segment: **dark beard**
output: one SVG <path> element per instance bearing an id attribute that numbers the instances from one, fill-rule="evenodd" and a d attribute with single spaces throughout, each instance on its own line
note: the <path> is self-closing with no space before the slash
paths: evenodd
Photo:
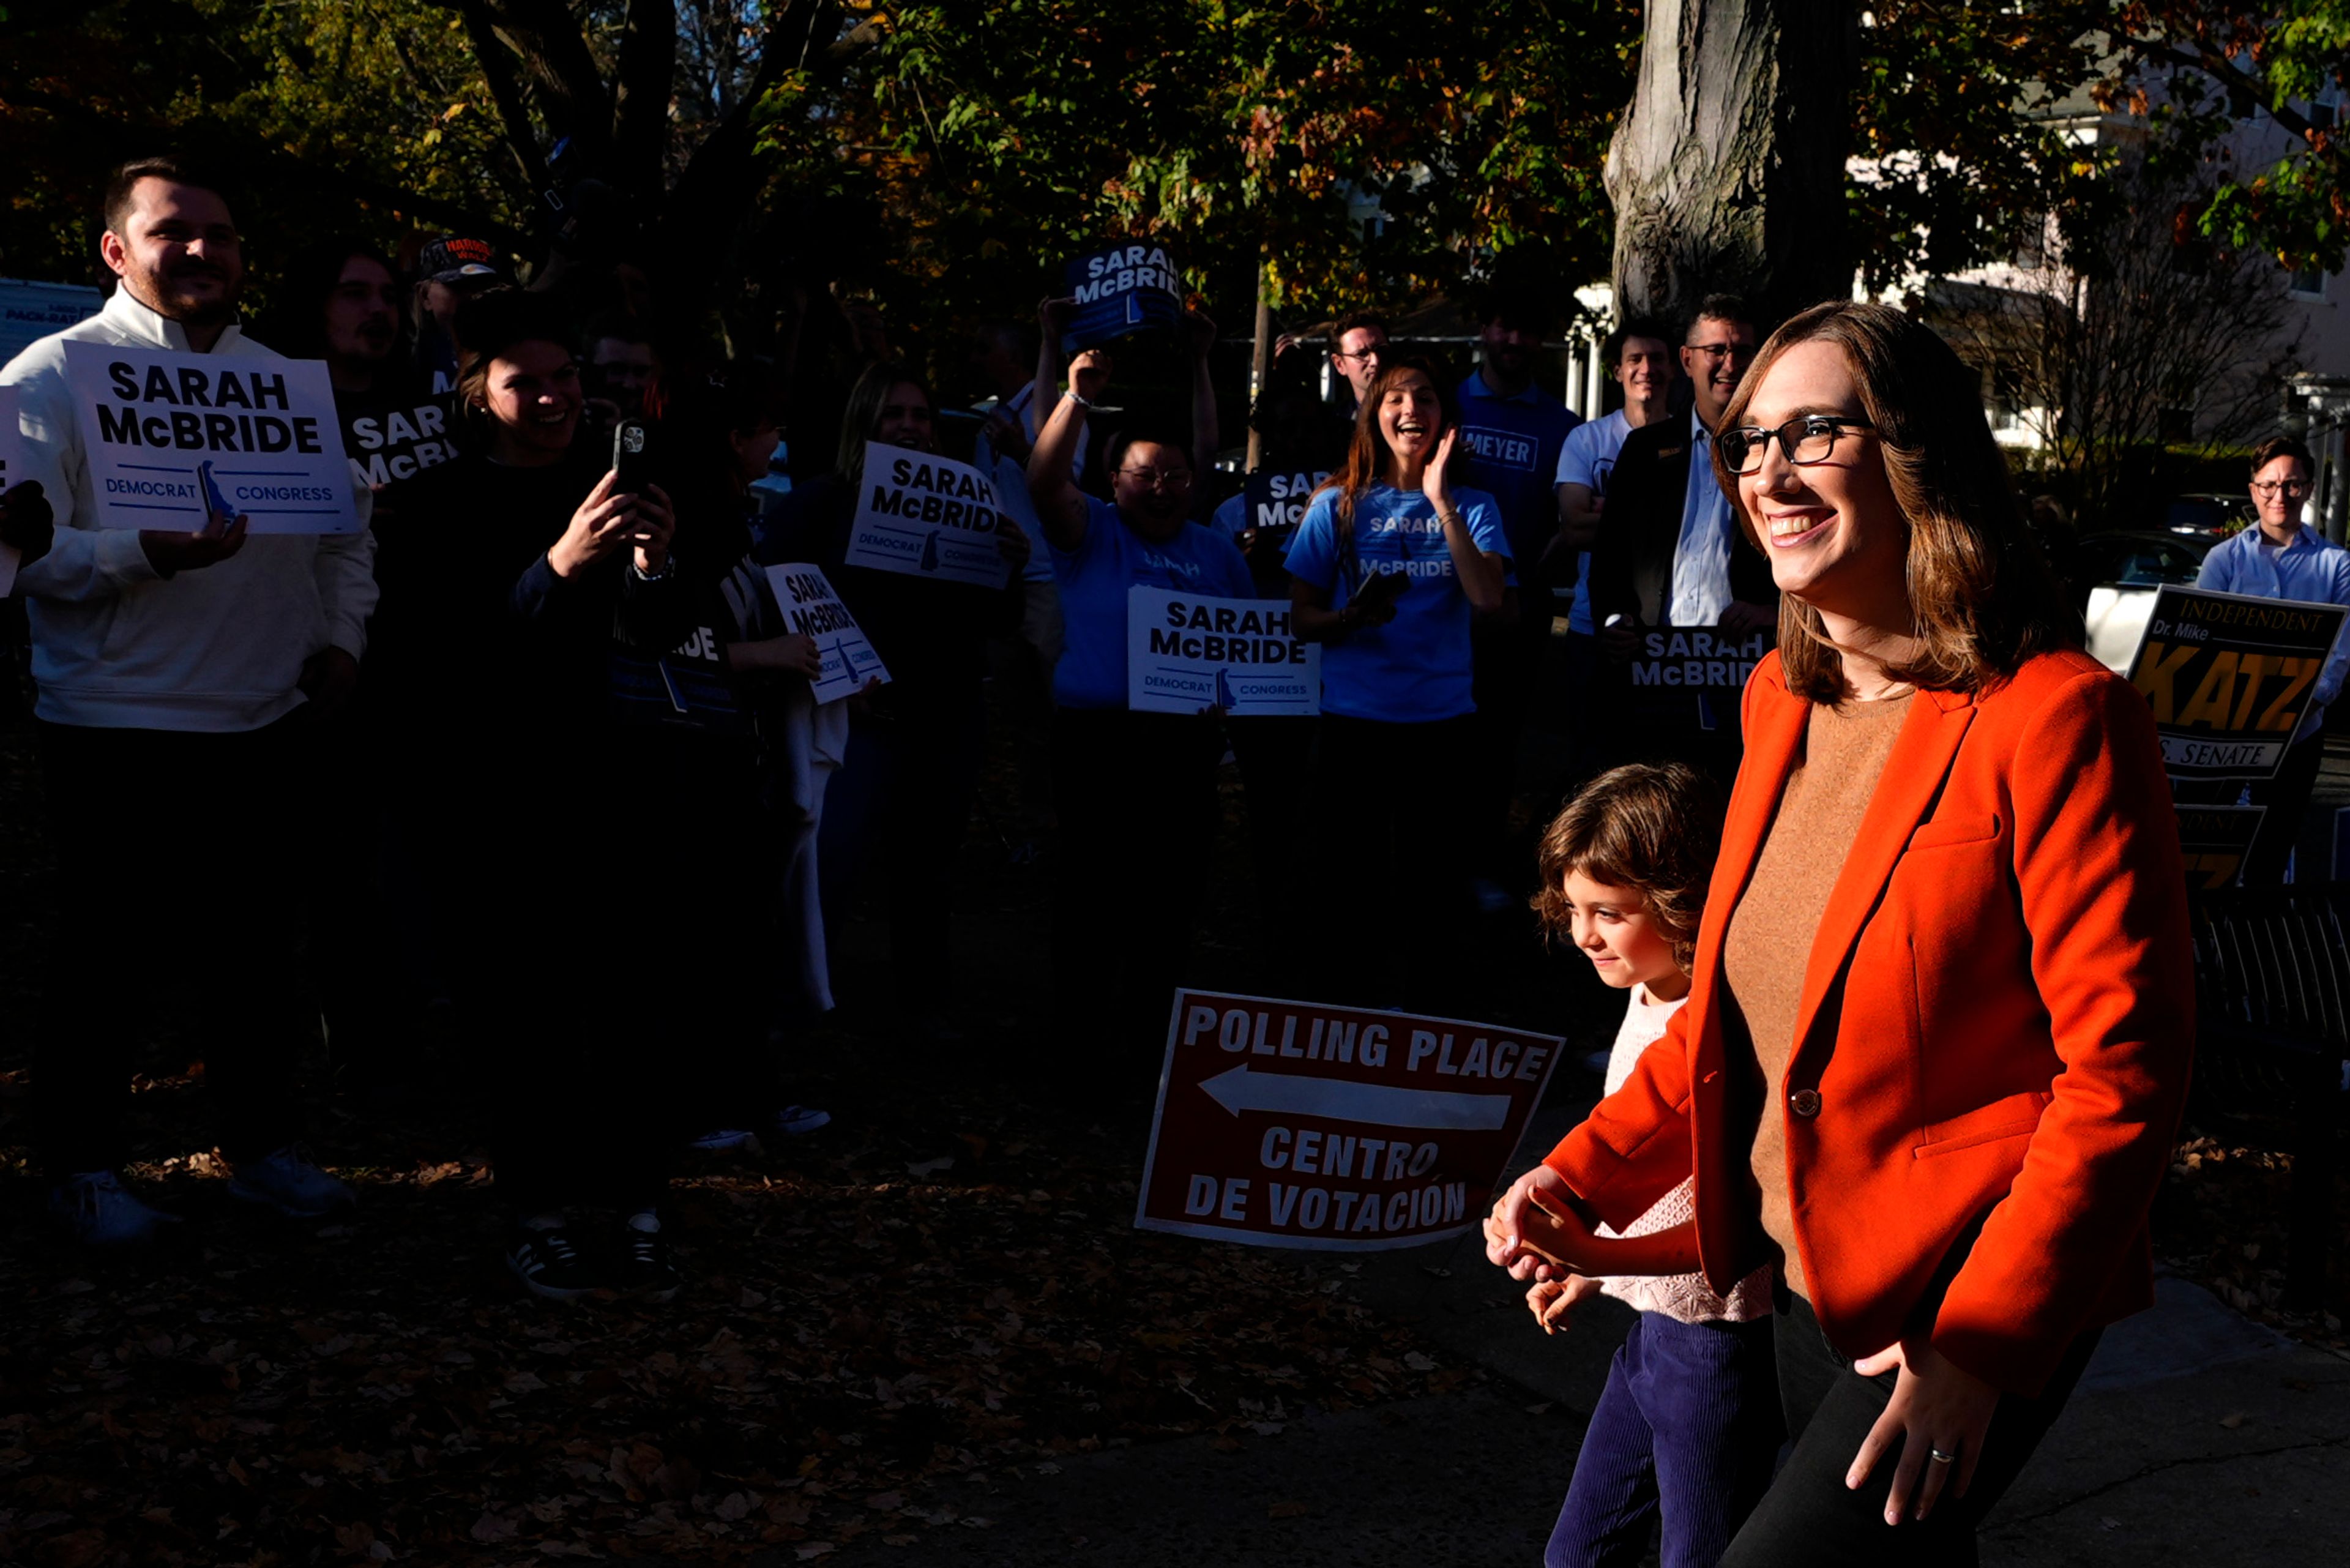
<path id="1" fill-rule="evenodd" d="M 218 300 L 199 301 L 182 293 L 182 281 L 169 275 L 150 275 L 141 280 L 145 286 L 133 294 L 167 319 L 201 327 L 231 325 L 238 318 L 237 290 L 233 285 Z"/>

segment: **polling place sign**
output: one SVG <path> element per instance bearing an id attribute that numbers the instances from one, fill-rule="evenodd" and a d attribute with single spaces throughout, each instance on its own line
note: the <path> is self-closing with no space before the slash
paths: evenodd
<path id="1" fill-rule="evenodd" d="M 1002 587 L 1010 569 L 997 545 L 998 530 L 1020 525 L 1001 509 L 993 479 L 972 466 L 929 453 L 868 441 L 845 564 L 988 587 Z"/>
<path id="2" fill-rule="evenodd" d="M 1302 522 L 1314 491 L 1329 476 L 1326 471 L 1260 471 L 1249 474 L 1244 483 L 1243 527 L 1275 542 L 1285 543 Z"/>
<path id="3" fill-rule="evenodd" d="M 1337 1251 L 1381 1251 L 1458 1235 L 1480 1223 L 1564 1047 L 1560 1038 L 1458 1021 L 1185 990 L 1176 994 L 1150 1145 L 1135 1220 L 1137 1228 L 1261 1245 Z"/>
<path id="4" fill-rule="evenodd" d="M 873 680 L 886 682 L 891 679 L 881 659 L 819 567 L 807 564 L 768 566 L 765 572 L 790 632 L 810 637 L 816 642 L 822 661 L 821 673 L 810 685 L 815 699 L 819 704 L 853 694 Z"/>
<path id="5" fill-rule="evenodd" d="M 65 347 L 68 389 L 75 403 L 100 527 L 196 531 L 217 511 L 244 517 L 255 534 L 339 534 L 358 531 L 357 479 L 344 452 L 331 389 L 323 362 L 186 353 L 68 341 Z"/>
<path id="6" fill-rule="evenodd" d="M 1172 327 L 1182 320 L 1180 280 L 1169 251 L 1161 245 L 1132 243 L 1112 245 L 1079 255 L 1065 265 L 1065 284 L 1075 306 L 1062 333 L 1062 351 L 1069 354 L 1104 344 L 1128 334 L 1152 327 Z"/>
<path id="7" fill-rule="evenodd" d="M 2264 779 L 2274 775 L 2313 698 L 2314 689 L 2344 624 L 2345 607 L 2228 594 L 2167 584 L 2160 590 L 2128 670 L 2130 682 L 2148 700 L 2169 774 L 2174 779 Z"/>
<path id="8" fill-rule="evenodd" d="M 1295 635 L 1291 601 L 1224 598 L 1137 586 L 1128 591 L 1128 706 L 1131 711 L 1191 713 L 1213 706 L 1233 715 L 1311 715 L 1319 711 L 1321 647 Z"/>

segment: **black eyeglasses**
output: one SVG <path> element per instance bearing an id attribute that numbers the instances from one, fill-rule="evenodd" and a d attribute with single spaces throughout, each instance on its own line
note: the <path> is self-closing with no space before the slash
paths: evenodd
<path id="1" fill-rule="evenodd" d="M 1132 479 L 1139 487 L 1146 487 L 1171 494 L 1188 493 L 1193 483 L 1193 475 L 1187 471 L 1134 467 L 1116 471 L 1119 475 Z"/>
<path id="2" fill-rule="evenodd" d="M 2282 494 L 2289 496 L 2305 495 L 2311 492 L 2312 484 L 2308 480 L 2286 480 L 2274 482 L 2255 482 L 2249 487 L 2254 493 L 2264 496 Z"/>
<path id="3" fill-rule="evenodd" d="M 1875 428 L 1870 421 L 1813 414 L 1794 417 L 1776 429 L 1741 427 L 1722 431 L 1716 438 L 1723 459 L 1733 473 L 1745 474 L 1759 471 L 1768 446 L 1774 438 L 1789 462 L 1797 465 L 1815 464 L 1832 456 L 1839 431 L 1849 430 L 1869 431 Z"/>
<path id="4" fill-rule="evenodd" d="M 1334 358 L 1368 362 L 1376 360 L 1382 361 L 1388 356 L 1389 350 L 1383 345 L 1376 345 L 1359 351 L 1334 350 Z"/>

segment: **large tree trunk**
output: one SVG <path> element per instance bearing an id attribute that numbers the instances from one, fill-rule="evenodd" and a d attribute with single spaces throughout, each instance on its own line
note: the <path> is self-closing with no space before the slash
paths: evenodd
<path id="1" fill-rule="evenodd" d="M 1605 180 L 1617 219 L 1614 265 L 1617 301 L 1623 313 L 1684 319 L 1708 293 L 1742 294 L 1767 327 L 1811 303 L 1849 294 L 1852 274 L 1843 223 L 1845 163 L 1850 143 L 1851 13 L 1839 0 L 1647 0 L 1647 26 L 1632 104 L 1610 147 Z"/>

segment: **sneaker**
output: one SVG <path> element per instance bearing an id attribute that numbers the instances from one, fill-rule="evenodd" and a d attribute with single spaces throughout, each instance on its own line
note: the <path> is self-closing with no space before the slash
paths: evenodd
<path id="1" fill-rule="evenodd" d="M 794 1104 L 786 1106 L 775 1114 L 772 1123 L 774 1133 L 783 1137 L 800 1137 L 814 1133 L 830 1125 L 832 1118 L 827 1111 Z"/>
<path id="2" fill-rule="evenodd" d="M 305 1146 L 292 1145 L 260 1158 L 238 1163 L 227 1189 L 233 1197 L 266 1207 L 289 1219 L 319 1219 L 340 1209 L 356 1208 L 359 1199 L 352 1188 L 317 1165 Z"/>
<path id="3" fill-rule="evenodd" d="M 689 1147 L 696 1151 L 709 1153 L 727 1152 L 742 1148 L 754 1141 L 754 1134 L 746 1129 L 722 1128 L 706 1132 L 689 1140 Z"/>
<path id="4" fill-rule="evenodd" d="M 683 1282 L 674 1263 L 668 1242 L 657 1218 L 635 1216 L 624 1227 L 617 1287 L 638 1299 L 665 1303 L 673 1297 Z M 640 1226 L 639 1220 L 651 1219 L 650 1227 Z"/>
<path id="5" fill-rule="evenodd" d="M 562 1228 L 537 1228 L 517 1225 L 510 1235 L 504 1252 L 504 1263 L 528 1291 L 544 1299 L 569 1302 L 605 1284 L 588 1266 L 571 1234 Z"/>
<path id="6" fill-rule="evenodd" d="M 48 1199 L 49 1216 L 78 1245 L 103 1248 L 135 1246 L 151 1242 L 181 1221 L 180 1217 L 151 1208 L 122 1185 L 114 1170 L 73 1173 L 50 1189 Z"/>

